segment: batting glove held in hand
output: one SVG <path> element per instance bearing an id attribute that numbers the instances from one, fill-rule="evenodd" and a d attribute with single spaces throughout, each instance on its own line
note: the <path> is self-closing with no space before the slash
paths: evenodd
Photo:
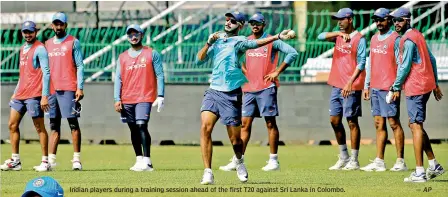
<path id="1" fill-rule="evenodd" d="M 152 105 L 153 107 L 158 106 L 157 111 L 157 112 L 161 112 L 164 106 L 164 97 L 157 97 L 157 98 Z"/>

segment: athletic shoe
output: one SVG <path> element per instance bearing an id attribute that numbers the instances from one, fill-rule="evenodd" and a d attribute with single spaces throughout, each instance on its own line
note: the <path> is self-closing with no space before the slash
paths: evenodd
<path id="1" fill-rule="evenodd" d="M 427 180 L 426 175 L 425 173 L 417 174 L 416 172 L 412 172 L 410 176 L 406 178 L 404 178 L 404 182 L 419 182 L 417 183 L 426 182 Z"/>
<path id="2" fill-rule="evenodd" d="M 33 169 L 38 172 L 51 171 L 51 165 L 47 162 L 49 161 L 42 161 L 40 165 L 38 166 L 34 166 Z"/>
<path id="3" fill-rule="evenodd" d="M 236 161 L 237 160 L 236 156 L 233 156 L 231 160 L 230 158 L 230 163 L 225 166 L 220 166 L 219 169 L 223 171 L 235 171 L 236 169 L 237 164 Z"/>
<path id="4" fill-rule="evenodd" d="M 408 169 L 404 161 L 397 161 L 394 165 L 390 170 L 391 171 L 396 171 L 394 172 L 403 171 L 407 171 Z"/>
<path id="5" fill-rule="evenodd" d="M 344 159 L 339 156 L 338 156 L 339 158 L 335 165 L 334 165 L 328 169 L 331 170 L 340 170 L 346 166 L 349 161 L 349 158 L 345 159 Z"/>
<path id="6" fill-rule="evenodd" d="M 242 158 L 239 162 L 237 159 L 237 164 L 236 168 L 237 174 L 238 177 L 241 182 L 247 182 L 248 178 L 248 173 L 246 168 L 242 160 Z"/>
<path id="7" fill-rule="evenodd" d="M 371 163 L 364 167 L 360 168 L 360 170 L 365 171 L 370 171 L 368 172 L 374 171 L 381 172 L 386 171 L 386 167 L 384 161 L 378 161 L 376 158 L 375 160 L 371 160 L 370 159 Z"/>
<path id="8" fill-rule="evenodd" d="M 428 180 L 436 178 L 436 177 L 441 175 L 445 172 L 444 171 L 443 167 L 439 164 L 438 163 L 435 167 L 431 166 L 428 167 L 426 171 L 426 175 Z"/>
<path id="9" fill-rule="evenodd" d="M 14 171 L 20 171 L 22 168 L 21 163 L 19 159 L 15 160 L 11 158 L 12 159 L 9 159 L 5 160 L 4 164 L 0 165 L 0 169 L 3 171 L 7 171 L 11 170 Z"/>
<path id="10" fill-rule="evenodd" d="M 350 158 L 348 163 L 347 163 L 343 169 L 344 170 L 358 170 L 360 168 L 359 163 L 358 161 L 353 158 Z"/>
<path id="11" fill-rule="evenodd" d="M 82 170 L 82 166 L 80 161 L 72 160 L 72 170 L 80 170 L 78 171 Z"/>
<path id="12" fill-rule="evenodd" d="M 267 165 L 262 168 L 263 171 L 275 171 L 280 169 L 280 166 L 278 160 L 269 159 L 271 160 L 267 161 Z"/>
<path id="13" fill-rule="evenodd" d="M 202 185 L 210 185 L 214 184 L 214 176 L 211 170 L 205 169 L 204 172 L 201 182 Z"/>

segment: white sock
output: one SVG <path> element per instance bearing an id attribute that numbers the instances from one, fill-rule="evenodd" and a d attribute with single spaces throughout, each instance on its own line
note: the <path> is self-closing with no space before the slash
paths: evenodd
<path id="1" fill-rule="evenodd" d="M 357 162 L 358 158 L 358 154 L 359 150 L 356 150 L 352 149 L 351 151 L 352 155 L 352 159 L 353 157 Z"/>
<path id="2" fill-rule="evenodd" d="M 377 157 L 375 160 L 375 161 L 379 162 L 384 163 L 384 160 Z"/>
<path id="3" fill-rule="evenodd" d="M 48 156 L 42 156 L 42 161 L 48 162 Z"/>
<path id="4" fill-rule="evenodd" d="M 48 159 L 49 157 L 49 162 L 51 163 L 55 163 L 56 158 L 56 154 L 49 154 Z"/>
<path id="5" fill-rule="evenodd" d="M 15 160 L 20 160 L 20 158 L 19 154 L 12 154 L 12 159 Z"/>
<path id="6" fill-rule="evenodd" d="M 143 156 L 136 156 L 136 160 L 137 162 L 141 162 L 143 160 Z"/>
<path id="7" fill-rule="evenodd" d="M 143 157 L 143 162 L 146 164 L 151 164 L 151 162 L 150 157 Z"/>
<path id="8" fill-rule="evenodd" d="M 273 160 L 277 161 L 278 159 L 278 154 L 270 154 L 270 160 Z"/>
<path id="9" fill-rule="evenodd" d="M 416 169 L 416 174 L 418 175 L 424 173 L 425 173 L 424 167 L 422 166 L 417 166 Z"/>
<path id="10" fill-rule="evenodd" d="M 431 167 L 435 167 L 438 163 L 435 158 L 432 160 L 428 160 L 429 164 Z"/>
<path id="11" fill-rule="evenodd" d="M 403 158 L 397 158 L 396 163 L 404 163 L 405 162 Z"/>
<path id="12" fill-rule="evenodd" d="M 343 145 L 339 145 L 340 153 L 340 157 L 343 159 L 347 159 L 349 157 L 347 149 L 347 145 L 345 144 Z"/>
<path id="13" fill-rule="evenodd" d="M 205 171 L 206 172 L 212 173 L 212 170 L 210 168 L 206 168 Z"/>
<path id="14" fill-rule="evenodd" d="M 80 161 L 80 152 L 74 152 L 73 159 L 75 161 Z"/>

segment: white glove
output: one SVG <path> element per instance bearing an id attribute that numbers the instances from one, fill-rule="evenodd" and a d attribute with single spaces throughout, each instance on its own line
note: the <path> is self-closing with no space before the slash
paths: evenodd
<path id="1" fill-rule="evenodd" d="M 157 112 L 161 112 L 164 106 L 164 97 L 157 97 L 157 98 L 153 103 L 152 105 L 153 107 L 158 106 L 157 111 Z"/>
<path id="2" fill-rule="evenodd" d="M 390 104 L 392 101 L 393 93 L 395 92 L 389 91 L 387 95 L 386 96 L 386 103 Z"/>
<path id="3" fill-rule="evenodd" d="M 210 46 L 211 45 L 216 42 L 216 41 L 219 37 L 219 33 L 217 31 L 216 33 L 210 34 L 207 42 Z"/>

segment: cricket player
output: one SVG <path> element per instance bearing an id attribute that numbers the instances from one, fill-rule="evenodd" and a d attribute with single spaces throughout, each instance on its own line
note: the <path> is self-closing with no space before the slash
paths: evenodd
<path id="1" fill-rule="evenodd" d="M 150 118 L 151 106 L 158 106 L 158 112 L 160 112 L 164 106 L 164 76 L 161 56 L 156 50 L 142 45 L 143 35 L 143 31 L 139 25 L 133 24 L 128 26 L 126 31 L 131 47 L 120 55 L 117 61 L 116 72 L 114 87 L 115 110 L 121 114 L 122 122 L 127 123 L 131 133 L 131 140 L 136 156 L 136 164 L 129 170 L 136 171 L 153 171 L 153 166 L 150 157 L 151 136 L 148 131 L 148 123 Z"/>
<path id="2" fill-rule="evenodd" d="M 328 83 L 332 88 L 330 99 L 330 121 L 339 145 L 340 153 L 339 158 L 335 165 L 329 168 L 331 170 L 355 170 L 359 169 L 358 155 L 360 142 L 360 137 L 361 133 L 358 121 L 358 117 L 362 116 L 361 103 L 362 90 L 364 89 L 365 74 L 364 69 L 366 60 L 366 41 L 362 34 L 355 30 L 353 23 L 353 11 L 349 8 L 341 8 L 332 18 L 338 21 L 340 32 L 323 32 L 318 37 L 319 40 L 325 40 L 335 42 L 335 47 L 331 69 Z M 346 117 L 350 130 L 352 155 L 350 158 L 347 150 L 345 129 L 342 123 L 342 116 Z"/>
<path id="3" fill-rule="evenodd" d="M 404 179 L 404 182 L 425 182 L 438 176 L 444 174 L 444 169 L 436 160 L 430 142 L 428 134 L 423 127 L 426 117 L 426 106 L 432 91 L 436 100 L 440 101 L 443 95 L 438 85 L 437 67 L 435 58 L 430 51 L 422 33 L 411 27 L 410 19 L 411 14 L 408 8 L 399 8 L 391 13 L 396 31 L 403 35 L 400 40 L 400 58 L 396 80 L 393 84 L 390 89 L 393 93 L 390 98 L 395 101 L 399 99 L 400 95 L 400 91 L 403 87 L 405 93 L 409 119 L 409 126 L 413 135 L 413 141 L 416 164 L 416 170 L 408 177 Z M 429 166 L 425 172 L 423 165 L 423 151 L 425 151 L 428 158 Z"/>
<path id="4" fill-rule="evenodd" d="M 39 137 L 42 151 L 42 163 L 34 169 L 37 171 L 49 171 L 51 167 L 48 161 L 48 137 L 44 121 L 44 112 L 49 110 L 48 98 L 49 94 L 49 89 L 50 73 L 48 63 L 48 55 L 43 43 L 36 39 L 37 30 L 36 25 L 33 21 L 25 21 L 22 25 L 22 35 L 26 42 L 20 49 L 19 76 L 19 80 L 9 103 L 11 109 L 9 123 L 10 138 L 12 149 L 12 155 L 11 159 L 6 160 L 4 164 L 0 166 L 0 170 L 9 170 L 18 171 L 22 169 L 19 153 L 20 134 L 19 127 L 21 120 L 27 111 L 31 117 Z"/>
<path id="5" fill-rule="evenodd" d="M 363 95 L 365 100 L 371 99 L 371 110 L 376 129 L 377 156 L 371 163 L 360 169 L 364 171 L 386 171 L 386 166 L 384 160 L 384 155 L 386 143 L 388 136 L 386 126 L 386 117 L 394 133 L 395 142 L 397 154 L 397 158 L 396 162 L 390 171 L 406 171 L 407 167 L 404 161 L 404 132 L 400 122 L 400 101 L 399 99 L 390 103 L 386 103 L 386 96 L 396 77 L 398 60 L 400 35 L 390 28 L 393 24 L 389 15 L 390 11 L 385 8 L 378 8 L 372 17 L 379 31 L 371 38 L 370 63 L 366 68 L 366 78 Z M 371 97 L 370 95 L 371 88 Z"/>
<path id="6" fill-rule="evenodd" d="M 242 158 L 243 148 L 243 144 L 241 138 L 242 91 L 241 86 L 248 81 L 242 72 L 239 60 L 248 49 L 255 49 L 273 42 L 279 39 L 285 40 L 294 37 L 289 30 L 284 30 L 279 34 L 262 39 L 254 40 L 249 40 L 243 36 L 238 36 L 238 32 L 244 27 L 245 17 L 242 13 L 236 11 L 231 13 L 226 13 L 225 33 L 218 32 L 211 34 L 205 46 L 198 52 L 197 56 L 198 64 L 202 64 L 211 59 L 213 67 L 211 84 L 209 89 L 205 93 L 201 109 L 201 148 L 203 160 L 205 168 L 201 184 L 214 184 L 214 178 L 211 168 L 212 144 L 211 134 L 214 126 L 218 119 L 226 126 L 229 138 L 232 144 L 236 159 L 236 169 L 238 178 L 242 182 L 248 181 L 248 174 Z"/>
<path id="7" fill-rule="evenodd" d="M 74 153 L 72 163 L 72 170 L 83 170 L 80 159 L 81 147 L 81 132 L 78 120 L 80 116 L 81 108 L 80 100 L 84 98 L 83 89 L 84 80 L 83 82 L 84 72 L 83 57 L 79 40 L 72 36 L 66 33 L 67 23 L 67 16 L 63 13 L 59 12 L 54 15 L 52 19 L 52 27 L 56 35 L 52 38 L 46 41 L 45 45 L 48 51 L 51 80 L 50 89 L 51 95 L 49 99 L 50 109 L 50 125 L 52 132 L 50 139 L 50 148 L 49 161 L 53 168 L 56 166 L 56 153 L 60 138 L 60 134 L 61 118 L 66 118 L 70 127 L 73 141 Z"/>
<path id="8" fill-rule="evenodd" d="M 277 40 L 262 47 L 246 51 L 246 62 L 242 67 L 243 72 L 249 81 L 242 88 L 244 94 L 243 98 L 241 138 L 243 142 L 243 160 L 246 148 L 250 138 L 252 125 L 254 118 L 264 116 L 269 135 L 270 153 L 268 164 L 261 169 L 265 171 L 271 171 L 279 169 L 278 155 L 277 154 L 278 149 L 279 133 L 275 117 L 279 115 L 277 101 L 277 92 L 279 85 L 278 76 L 292 63 L 296 60 L 298 53 L 293 47 L 280 40 Z M 253 34 L 247 38 L 250 40 L 270 37 L 264 30 L 266 23 L 264 16 L 260 13 L 257 13 L 248 20 Z M 227 171 L 236 170 L 236 156 L 234 156 L 228 165 L 219 167 L 222 170 Z M 281 65 L 277 69 L 278 55 L 279 51 L 287 54 Z"/>

